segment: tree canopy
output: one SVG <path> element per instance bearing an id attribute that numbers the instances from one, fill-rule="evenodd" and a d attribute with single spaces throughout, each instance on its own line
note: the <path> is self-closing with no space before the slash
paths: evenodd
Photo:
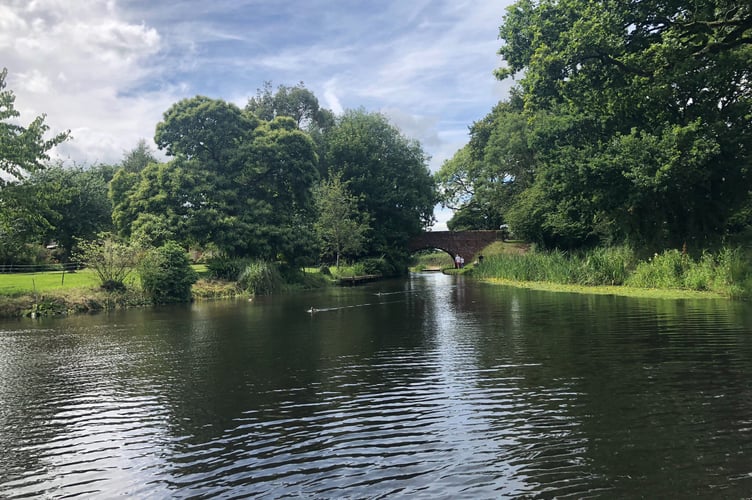
<path id="1" fill-rule="evenodd" d="M 16 180 L 20 180 L 24 175 L 44 168 L 44 161 L 49 159 L 48 153 L 50 149 L 66 140 L 70 132 L 62 132 L 50 138 L 44 138 L 49 130 L 49 126 L 44 123 L 45 115 L 38 116 L 26 127 L 10 121 L 21 116 L 15 108 L 15 96 L 12 91 L 6 89 L 7 68 L 3 68 L 0 72 L 0 173 L 4 173 Z M 6 183 L 5 179 L 0 175 L 0 187 Z"/>
<path id="2" fill-rule="evenodd" d="M 752 145 L 752 8 L 748 2 L 722 0 L 693 2 L 552 0 L 520 0 L 508 9 L 500 28 L 501 54 L 507 64 L 496 72 L 501 79 L 519 75 L 519 92 L 500 108 L 512 109 L 505 115 L 498 109 L 473 127 L 470 149 L 473 160 L 483 162 L 468 171 L 483 174 L 468 178 L 473 188 L 472 201 L 491 207 L 522 236 L 550 246 L 569 247 L 623 241 L 656 248 L 686 244 L 703 247 L 728 236 L 750 203 L 750 149 Z M 491 193 L 492 202 L 483 201 L 484 188 L 495 173 L 498 187 Z M 453 177 L 447 172 L 442 183 L 451 196 Z M 519 186 L 508 190 L 510 179 Z"/>
<path id="3" fill-rule="evenodd" d="M 28 175 L 43 170 L 49 157 L 49 150 L 67 139 L 70 133 L 65 132 L 46 138 L 49 126 L 44 123 L 45 115 L 39 115 L 27 127 L 16 123 L 21 114 L 15 109 L 15 96 L 12 91 L 6 88 L 7 69 L 3 68 L 0 72 L 0 258 L 5 262 L 15 262 L 22 258 L 24 244 L 41 239 L 43 234 L 51 227 L 49 222 L 40 211 L 39 203 L 40 193 L 21 185 Z"/>
<path id="4" fill-rule="evenodd" d="M 434 181 L 427 167 L 427 157 L 419 144 L 406 138 L 381 114 L 356 110 L 343 113 L 326 136 L 326 150 L 325 165 L 335 174 L 340 175 L 353 194 L 358 197 L 360 210 L 369 216 L 372 230 L 366 250 L 368 255 L 404 257 L 409 239 L 427 227 L 433 221 L 433 208 L 437 200 Z"/>
<path id="5" fill-rule="evenodd" d="M 284 257 L 293 258 L 296 254 L 297 240 L 304 237 L 306 223 L 311 218 L 311 190 L 318 177 L 318 160 L 312 140 L 289 117 L 278 117 L 266 122 L 226 101 L 199 96 L 176 103 L 165 112 L 163 121 L 157 125 L 155 142 L 174 159 L 164 164 L 151 163 L 137 175 L 124 170 L 116 175 L 111 186 L 111 195 L 115 203 L 114 218 L 117 229 L 125 236 L 134 232 L 156 243 L 176 239 L 187 244 L 212 245 L 230 256 Z"/>

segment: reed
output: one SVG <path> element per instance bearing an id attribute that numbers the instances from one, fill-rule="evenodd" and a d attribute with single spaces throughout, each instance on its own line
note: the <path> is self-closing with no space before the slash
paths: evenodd
<path id="1" fill-rule="evenodd" d="M 283 280 L 278 269 L 275 264 L 267 261 L 260 260 L 249 263 L 242 269 L 238 278 L 238 286 L 242 289 L 254 295 L 269 295 L 279 290 L 282 286 Z"/>
<path id="2" fill-rule="evenodd" d="M 490 255 L 473 272 L 480 278 L 590 286 L 627 286 L 641 288 L 711 291 L 728 297 L 739 298 L 752 296 L 752 268 L 750 259 L 741 249 L 725 248 L 716 253 L 705 252 L 695 259 L 686 253 L 675 249 L 667 250 L 644 261 L 638 261 L 633 250 L 625 246 L 620 247 L 598 248 L 586 251 L 569 253 L 557 250 L 549 251 L 531 251 L 524 254 L 498 253 Z"/>

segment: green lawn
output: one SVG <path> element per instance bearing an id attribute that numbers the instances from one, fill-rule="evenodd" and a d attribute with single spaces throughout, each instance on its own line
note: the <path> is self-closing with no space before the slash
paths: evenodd
<path id="1" fill-rule="evenodd" d="M 6 296 L 45 292 L 55 290 L 98 287 L 100 283 L 96 273 L 88 268 L 73 273 L 66 272 L 63 280 L 63 273 L 59 271 L 13 274 L 0 274 L 0 295 Z M 205 265 L 193 265 L 194 270 L 198 273 L 200 277 L 204 277 L 208 272 Z M 128 279 L 138 279 L 136 273 L 132 273 Z"/>
<path id="2" fill-rule="evenodd" d="M 0 274 L 0 295 L 16 295 L 36 292 L 41 293 L 52 290 L 75 288 L 96 287 L 99 283 L 98 278 L 94 271 L 86 269 L 77 271 L 73 273 L 67 272 L 63 275 L 61 271 L 15 274 Z"/>

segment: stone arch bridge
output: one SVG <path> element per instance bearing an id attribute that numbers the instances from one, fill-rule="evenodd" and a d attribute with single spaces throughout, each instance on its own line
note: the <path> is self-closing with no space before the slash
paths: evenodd
<path id="1" fill-rule="evenodd" d="M 495 241 L 502 241 L 502 232 L 491 230 L 477 230 L 475 231 L 435 231 L 425 232 L 413 238 L 409 243 L 408 247 L 411 252 L 427 249 L 440 249 L 450 254 L 453 258 L 458 255 L 462 256 L 469 263 L 471 259 L 477 255 L 483 248 Z"/>

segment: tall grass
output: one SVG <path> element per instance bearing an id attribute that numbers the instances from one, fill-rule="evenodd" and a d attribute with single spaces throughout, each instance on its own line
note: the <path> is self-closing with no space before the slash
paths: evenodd
<path id="1" fill-rule="evenodd" d="M 724 248 L 715 254 L 704 252 L 697 260 L 677 250 L 668 250 L 638 264 L 634 272 L 627 281 L 628 286 L 647 288 L 675 288 L 714 292 L 737 298 L 748 297 L 752 287 L 752 269 L 749 258 L 739 248 Z"/>
<path id="2" fill-rule="evenodd" d="M 635 260 L 633 251 L 626 247 L 614 247 L 597 249 L 579 253 L 567 253 L 559 250 L 549 251 L 532 251 L 525 254 L 499 254 L 488 256 L 475 272 L 481 277 L 494 277 L 520 281 L 544 281 L 562 284 L 597 285 L 620 285 L 624 283 Z"/>
<path id="3" fill-rule="evenodd" d="M 237 281 L 239 287 L 246 291 L 255 295 L 269 295 L 280 289 L 283 283 L 282 277 L 278 269 L 275 264 L 261 260 L 249 263 L 241 270 Z"/>
<path id="4" fill-rule="evenodd" d="M 559 251 L 532 251 L 525 254 L 503 254 L 489 255 L 474 273 L 481 278 L 499 278 L 517 281 L 542 281 L 563 284 L 590 285 L 625 285 L 640 288 L 682 289 L 714 292 L 731 297 L 749 297 L 752 290 L 752 268 L 749 258 L 739 249 L 725 248 L 714 254 L 706 252 L 696 259 L 678 250 L 667 250 L 644 261 L 638 261 L 633 251 L 628 247 L 611 247 L 571 253 Z"/>

